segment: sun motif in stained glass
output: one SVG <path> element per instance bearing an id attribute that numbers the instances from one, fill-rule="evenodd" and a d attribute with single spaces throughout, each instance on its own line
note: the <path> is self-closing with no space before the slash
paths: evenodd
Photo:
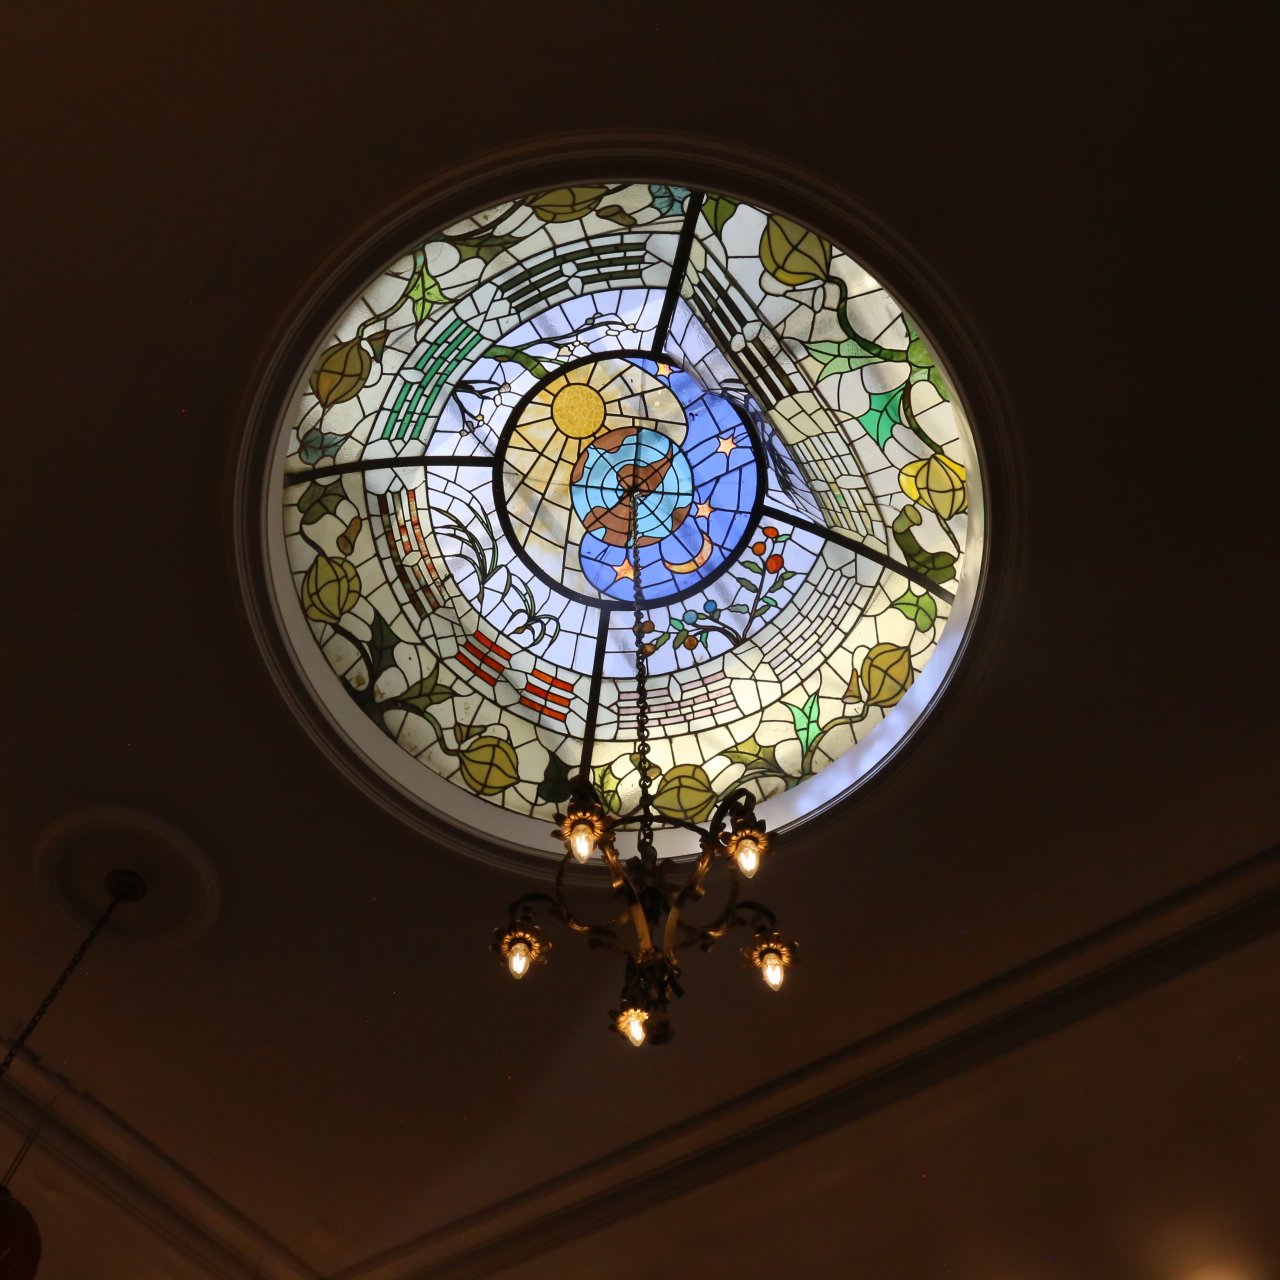
<path id="1" fill-rule="evenodd" d="M 566 587 L 628 601 L 638 567 L 646 596 L 652 603 L 690 591 L 719 571 L 746 536 L 760 486 L 749 423 L 731 400 L 703 389 L 692 376 L 670 364 L 639 357 L 590 359 L 553 375 L 528 393 L 498 447 L 503 488 L 500 505 L 531 568 L 556 588 Z M 629 552 L 632 494 L 637 495 L 637 547 Z M 570 508 L 546 500 L 550 494 L 568 491 Z M 725 452 L 725 440 L 743 445 L 737 458 Z"/>
<path id="2" fill-rule="evenodd" d="M 887 756 L 927 708 L 959 651 L 981 568 L 983 493 L 972 436 L 949 381 L 912 319 L 853 256 L 789 217 L 720 194 L 649 183 L 583 185 L 511 199 L 412 245 L 343 307 L 308 358 L 280 415 L 273 483 L 283 487 L 282 521 L 271 550 L 294 651 L 332 717 L 385 776 L 453 823 L 514 845 L 543 848 L 545 821 L 566 798 L 571 774 L 586 769 L 610 810 L 624 811 L 637 795 L 634 595 L 641 582 L 656 806 L 673 819 L 696 822 L 733 789 L 753 789 L 774 826 L 799 819 L 851 788 Z"/>

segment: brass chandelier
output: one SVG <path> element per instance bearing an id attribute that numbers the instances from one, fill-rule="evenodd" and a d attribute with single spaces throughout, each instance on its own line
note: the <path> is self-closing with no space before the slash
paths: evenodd
<path id="1" fill-rule="evenodd" d="M 737 926 L 751 930 L 751 940 L 741 952 L 773 991 L 781 988 L 788 967 L 797 961 L 798 946 L 778 932 L 775 914 L 760 902 L 740 899 L 743 880 L 752 880 L 773 850 L 765 822 L 756 816 L 751 792 L 739 789 L 720 801 L 706 825 L 655 813 L 650 783 L 647 631 L 641 569 L 637 553 L 639 508 L 643 497 L 657 485 L 655 470 L 636 465 L 621 499 L 631 508 L 626 551 L 632 563 L 636 683 L 636 760 L 641 794 L 636 808 L 619 816 L 607 815 L 591 779 L 589 758 L 572 781 L 567 813 L 557 814 L 551 838 L 562 840 L 565 848 L 552 893 L 527 893 L 510 904 L 508 924 L 496 931 L 492 946 L 515 979 L 522 979 L 535 964 L 545 963 L 552 947 L 540 922 L 551 919 L 583 938 L 588 946 L 606 948 L 626 955 L 619 1008 L 608 1013 L 611 1027 L 635 1047 L 668 1042 L 674 1034 L 668 1011 L 670 1000 L 683 994 L 678 953 L 693 945 L 706 952 Z M 597 923 L 584 921 L 568 906 L 563 885 L 570 862 L 589 864 L 599 852 L 621 910 L 614 917 Z M 680 880 L 658 856 L 653 840 L 658 826 L 688 829 L 699 838 L 699 855 L 691 871 Z M 728 866 L 729 886 L 726 904 L 711 922 L 699 924 L 688 920 L 686 910 L 705 895 L 705 880 L 718 859 Z M 637 855 L 623 861 L 616 846 L 615 832 L 631 828 L 637 831 Z"/>

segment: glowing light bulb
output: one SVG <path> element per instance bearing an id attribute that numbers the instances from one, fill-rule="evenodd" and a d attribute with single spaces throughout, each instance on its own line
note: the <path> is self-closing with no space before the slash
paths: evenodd
<path id="1" fill-rule="evenodd" d="M 646 1026 L 647 1014 L 641 1009 L 628 1009 L 622 1014 L 619 1020 L 620 1028 L 633 1046 L 640 1047 L 645 1043 L 647 1032 Z"/>
<path id="2" fill-rule="evenodd" d="M 584 821 L 578 821 L 571 826 L 569 840 L 571 852 L 578 862 L 583 863 L 588 862 L 594 847 L 594 831 L 591 823 Z"/>
<path id="3" fill-rule="evenodd" d="M 777 951 L 770 950 L 765 952 L 761 958 L 761 968 L 764 979 L 771 989 L 778 990 L 784 981 L 785 973 L 785 964 L 782 957 Z"/>
<path id="4" fill-rule="evenodd" d="M 734 851 L 734 855 L 737 867 L 743 876 L 749 879 L 754 877 L 760 866 L 760 846 L 754 837 L 748 835 L 740 838 L 736 844 Z"/>
<path id="5" fill-rule="evenodd" d="M 508 948 L 507 959 L 510 973 L 517 980 L 523 978 L 528 971 L 532 960 L 532 953 L 528 943 L 519 939 Z"/>

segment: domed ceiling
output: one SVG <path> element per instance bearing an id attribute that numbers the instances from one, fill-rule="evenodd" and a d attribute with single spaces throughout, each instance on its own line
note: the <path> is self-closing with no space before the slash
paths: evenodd
<path id="1" fill-rule="evenodd" d="M 608 810 L 626 810 L 638 794 L 636 640 L 648 653 L 652 783 L 663 816 L 699 822 L 727 792 L 752 788 L 774 826 L 796 822 L 856 786 L 906 735 L 940 689 L 959 651 L 980 575 L 983 497 L 973 440 L 950 382 L 913 320 L 858 260 L 791 218 L 720 195 L 656 183 L 572 186 L 513 198 L 412 245 L 355 293 L 314 343 L 280 412 L 269 483 L 282 497 L 270 549 L 280 615 L 296 661 L 331 720 L 367 761 L 430 811 L 513 846 L 546 850 L 546 822 L 568 795 L 570 775 L 587 768 Z M 634 532 L 629 494 L 639 494 Z"/>

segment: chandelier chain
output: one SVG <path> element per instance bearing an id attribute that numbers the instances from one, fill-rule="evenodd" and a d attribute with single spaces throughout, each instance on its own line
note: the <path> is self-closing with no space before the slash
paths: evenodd
<path id="1" fill-rule="evenodd" d="M 656 861 L 656 849 L 653 843 L 653 799 L 650 787 L 649 737 L 647 684 L 648 674 L 648 658 L 646 645 L 642 574 L 638 552 L 639 536 L 639 511 L 641 492 L 639 480 L 632 477 L 628 547 L 632 569 L 635 654 L 637 687 L 636 702 L 636 757 L 640 778 L 640 821 L 637 834 L 637 845 L 642 861 L 651 865 Z"/>

